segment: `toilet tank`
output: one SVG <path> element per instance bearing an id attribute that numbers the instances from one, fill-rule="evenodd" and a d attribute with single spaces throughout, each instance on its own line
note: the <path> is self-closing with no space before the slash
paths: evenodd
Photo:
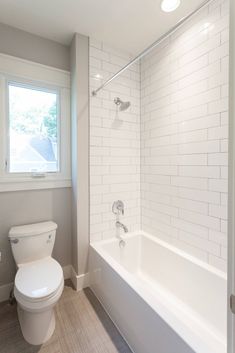
<path id="1" fill-rule="evenodd" d="M 17 265 L 19 265 L 41 259 L 45 257 L 51 256 L 53 250 L 55 239 L 56 234 L 57 224 L 51 221 L 47 221 L 49 222 L 44 222 L 33 224 L 12 227 L 9 232 L 9 238 L 14 258 Z"/>

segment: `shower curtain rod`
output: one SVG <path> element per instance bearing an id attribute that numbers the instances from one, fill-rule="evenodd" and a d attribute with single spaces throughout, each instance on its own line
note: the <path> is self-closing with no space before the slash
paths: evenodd
<path id="1" fill-rule="evenodd" d="M 144 50 L 137 56 L 133 59 L 115 74 L 111 77 L 99 87 L 95 90 L 92 91 L 92 95 L 96 97 L 97 93 L 110 83 L 127 69 L 139 60 L 150 52 L 157 46 L 172 34 L 186 22 L 203 8 L 207 5 L 214 0 L 205 0 L 203 3 L 192 12 L 188 15 L 184 17 L 175 24 L 177 25 L 174 26 L 148 47 Z"/>

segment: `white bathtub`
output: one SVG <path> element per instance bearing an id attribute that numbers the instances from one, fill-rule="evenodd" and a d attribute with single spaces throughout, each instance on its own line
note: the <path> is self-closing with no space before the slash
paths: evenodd
<path id="1" fill-rule="evenodd" d="M 90 250 L 90 261 L 91 287 L 127 341 L 134 353 L 226 353 L 226 278 L 225 274 L 146 233 L 142 232 L 137 234 L 131 234 L 125 237 L 126 246 L 120 249 L 118 239 L 113 239 L 92 243 Z"/>

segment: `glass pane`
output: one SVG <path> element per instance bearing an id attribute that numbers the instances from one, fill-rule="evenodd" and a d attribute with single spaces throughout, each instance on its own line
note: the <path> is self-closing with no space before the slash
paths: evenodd
<path id="1" fill-rule="evenodd" d="M 14 173 L 35 172 L 55 172 L 59 170 L 58 161 L 58 142 L 57 129 L 58 121 L 57 102 L 58 96 L 56 93 L 39 90 L 33 88 L 18 86 L 13 84 L 9 84 L 9 136 L 10 140 L 9 157 L 10 160 L 9 171 Z"/>

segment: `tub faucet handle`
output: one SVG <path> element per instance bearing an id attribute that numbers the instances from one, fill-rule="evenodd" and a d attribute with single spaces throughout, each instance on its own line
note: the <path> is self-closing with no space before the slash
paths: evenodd
<path id="1" fill-rule="evenodd" d="M 119 200 L 118 200 L 114 202 L 112 206 L 112 212 L 117 215 L 121 215 L 120 214 L 124 215 L 124 205 L 123 201 Z"/>

